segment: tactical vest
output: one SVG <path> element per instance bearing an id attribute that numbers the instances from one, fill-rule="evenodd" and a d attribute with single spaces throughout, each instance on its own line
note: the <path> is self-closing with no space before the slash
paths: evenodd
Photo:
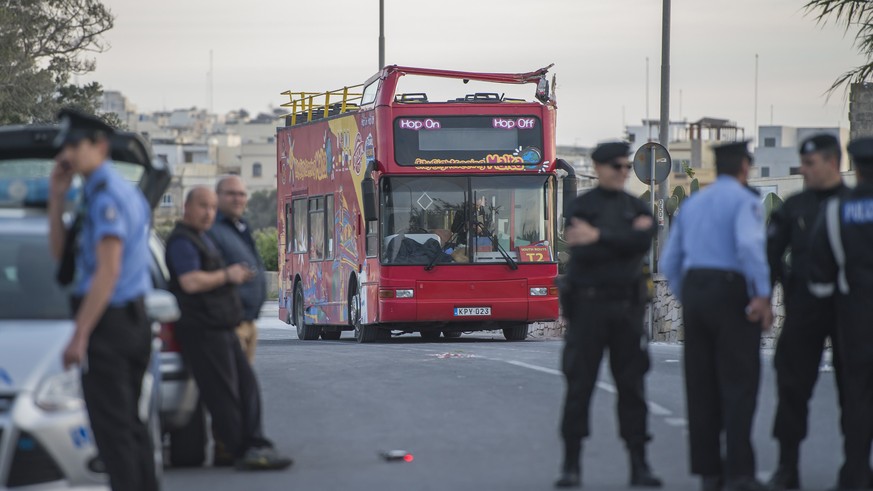
<path id="1" fill-rule="evenodd" d="M 184 328 L 231 329 L 239 325 L 243 317 L 242 304 L 235 285 L 227 283 L 213 290 L 193 294 L 184 292 L 181 287 L 175 271 L 171 271 L 169 289 L 176 297 L 182 314 L 176 326 Z M 188 240 L 194 245 L 198 252 L 201 264 L 201 270 L 207 272 L 221 270 L 226 266 L 218 249 L 208 247 L 197 231 L 180 222 L 175 227 L 167 240 L 168 247 L 174 240 Z"/>

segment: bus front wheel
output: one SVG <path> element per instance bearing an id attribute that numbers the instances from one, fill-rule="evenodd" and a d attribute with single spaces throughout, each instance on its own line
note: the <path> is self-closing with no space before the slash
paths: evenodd
<path id="1" fill-rule="evenodd" d="M 526 339 L 528 335 L 528 325 L 526 323 L 503 329 L 504 338 L 508 341 L 522 341 Z"/>
<path id="2" fill-rule="evenodd" d="M 358 343 L 370 343 L 375 342 L 377 335 L 377 328 L 372 325 L 366 325 L 362 324 L 361 302 L 362 302 L 360 291 L 354 290 L 351 294 L 349 300 L 349 318 L 353 325 L 355 338 Z"/>
<path id="3" fill-rule="evenodd" d="M 304 299 L 301 285 L 298 283 L 295 290 L 293 306 L 294 316 L 294 322 L 296 329 L 298 339 L 303 340 L 313 340 L 317 339 L 320 333 L 320 329 L 316 326 L 310 326 L 305 324 L 304 305 L 303 306 Z"/>

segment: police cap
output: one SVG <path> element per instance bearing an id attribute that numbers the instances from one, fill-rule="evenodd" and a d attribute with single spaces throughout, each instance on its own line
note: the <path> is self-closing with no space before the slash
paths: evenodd
<path id="1" fill-rule="evenodd" d="M 839 149 L 840 146 L 839 141 L 836 137 L 830 134 L 817 134 L 805 139 L 801 144 L 799 150 L 800 155 L 804 155 L 825 150 Z"/>
<path id="2" fill-rule="evenodd" d="M 56 148 L 61 148 L 67 145 L 75 144 L 86 138 L 93 139 L 101 135 L 108 136 L 115 132 L 113 128 L 95 116 L 87 114 L 71 108 L 65 108 L 58 112 L 58 118 L 60 126 L 60 130 L 53 143 Z"/>
<path id="3" fill-rule="evenodd" d="M 747 157 L 750 161 L 753 160 L 753 155 L 748 150 L 748 141 L 739 141 L 720 145 L 713 148 L 717 165 L 721 161 L 727 161 L 735 159 L 739 157 Z"/>
<path id="4" fill-rule="evenodd" d="M 848 144 L 847 149 L 852 157 L 855 164 L 865 166 L 869 166 L 873 165 L 873 138 L 869 137 L 855 138 Z"/>
<path id="5" fill-rule="evenodd" d="M 628 156 L 630 152 L 630 146 L 627 142 L 621 141 L 617 141 L 615 142 L 608 142 L 599 144 L 591 154 L 592 160 L 597 163 L 607 163 L 619 157 Z"/>

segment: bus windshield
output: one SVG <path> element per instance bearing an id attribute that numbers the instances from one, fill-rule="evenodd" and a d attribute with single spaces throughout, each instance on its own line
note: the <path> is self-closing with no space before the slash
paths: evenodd
<path id="1" fill-rule="evenodd" d="M 382 263 L 389 265 L 426 265 L 489 263 L 518 262 L 553 262 L 553 219 L 548 211 L 553 209 L 554 182 L 550 176 L 502 176 L 429 176 L 425 177 L 391 176 L 382 178 L 381 221 Z"/>

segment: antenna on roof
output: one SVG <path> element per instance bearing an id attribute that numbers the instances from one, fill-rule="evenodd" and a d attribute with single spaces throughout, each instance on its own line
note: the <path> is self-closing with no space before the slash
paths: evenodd
<path id="1" fill-rule="evenodd" d="M 214 113 L 213 102 L 213 86 L 214 74 L 213 55 L 213 51 L 214 50 L 210 49 L 209 54 L 209 70 L 207 78 L 208 109 L 210 114 Z"/>

